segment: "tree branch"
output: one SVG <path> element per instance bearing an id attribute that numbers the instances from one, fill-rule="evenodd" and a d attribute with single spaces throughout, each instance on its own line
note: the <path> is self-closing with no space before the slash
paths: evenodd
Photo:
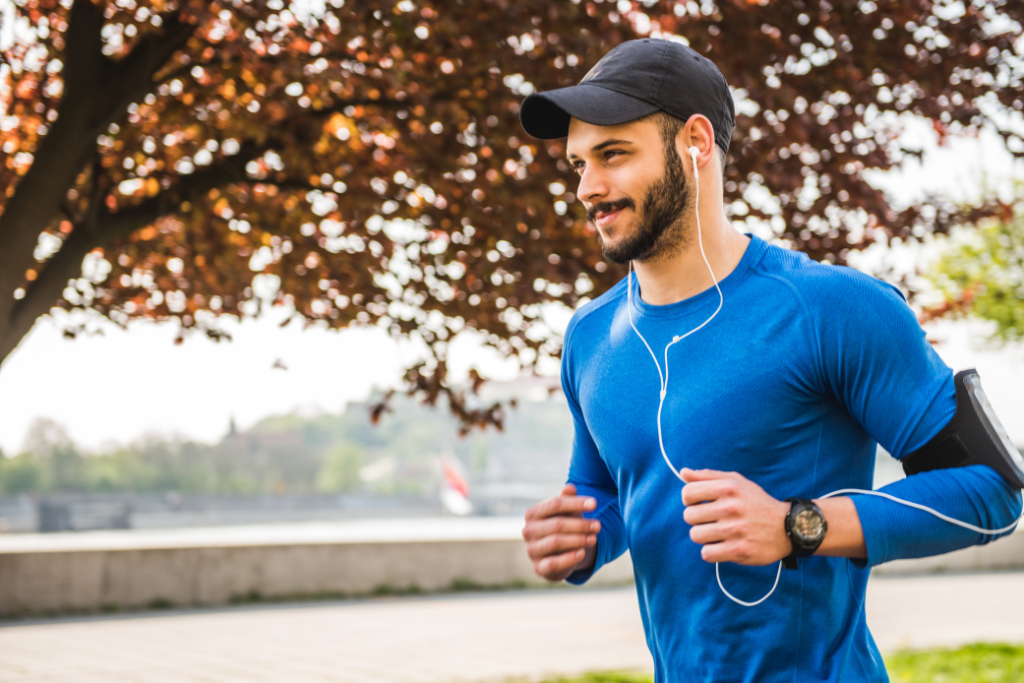
<path id="1" fill-rule="evenodd" d="M 225 59 L 218 59 L 223 53 L 218 51 L 214 59 L 200 62 L 191 62 L 184 64 L 168 73 L 161 76 L 155 83 L 159 85 L 165 84 L 190 72 L 193 67 L 198 66 L 203 68 L 215 65 L 223 67 L 229 66 Z M 294 55 L 289 54 L 278 56 L 249 54 L 246 59 L 256 62 L 284 64 L 294 60 Z M 317 59 L 323 58 L 329 61 L 338 61 L 355 59 L 354 55 L 347 53 L 322 54 L 316 56 Z M 202 54 L 202 46 L 195 52 Z M 209 42 L 203 46 L 212 46 Z"/>
<path id="2" fill-rule="evenodd" d="M 196 29 L 196 25 L 183 21 L 179 11 L 164 14 L 163 30 L 141 40 L 127 57 L 115 62 L 102 55 L 103 9 L 91 0 L 74 0 L 65 34 L 65 90 L 58 117 L 48 135 L 44 137 L 31 167 L 22 179 L 0 218 L 0 240 L 6 247 L 0 254 L 0 363 L 27 332 L 23 311 L 36 310 L 23 299 L 18 302 L 9 297 L 22 280 L 24 272 L 33 262 L 33 253 L 40 232 L 60 210 L 61 204 L 80 170 L 95 151 L 96 137 L 121 115 L 131 102 L 141 98 L 154 87 L 153 75 L 175 52 L 184 46 Z M 63 284 L 54 291 L 46 289 L 56 300 L 63 288 Z"/>
<path id="3" fill-rule="evenodd" d="M 92 184 L 89 203 L 81 224 L 88 232 L 93 232 L 100 209 L 103 207 L 103 199 L 106 195 L 106 176 L 103 171 L 99 153 L 97 152 L 94 157 L 91 169 L 91 177 L 90 179 Z"/>
<path id="4" fill-rule="evenodd" d="M 191 62 L 191 61 L 171 71 L 167 74 L 161 77 L 154 82 L 155 86 L 159 87 L 185 75 L 190 73 L 191 69 L 197 66 L 202 67 L 206 67 L 214 64 L 214 61 L 198 62 Z M 223 59 L 219 63 L 223 64 Z"/>
<path id="5" fill-rule="evenodd" d="M 68 27 L 64 35 L 65 42 L 63 76 L 65 84 L 64 100 L 88 95 L 98 86 L 103 62 L 105 58 L 102 54 L 102 30 L 104 19 L 102 10 L 89 0 L 74 0 L 68 21 Z"/>
<path id="6" fill-rule="evenodd" d="M 33 163 L 16 187 L 14 195 L 7 201 L 0 219 L 0 242 L 5 246 L 0 252 L 0 339 L 4 345 L 12 345 L 7 329 L 13 309 L 19 304 L 10 296 L 23 280 L 25 271 L 34 261 L 33 255 L 39 233 L 52 219 L 91 151 L 95 149 L 95 133 L 91 133 L 93 114 L 98 96 L 98 74 L 100 70 L 102 13 L 90 0 L 76 0 L 71 9 L 68 28 L 65 34 L 65 96 L 62 102 L 62 112 L 35 152 Z"/>
<path id="7" fill-rule="evenodd" d="M 337 102 L 328 107 L 310 111 L 303 115 L 309 118 L 323 117 L 338 113 L 344 113 L 344 109 L 350 106 L 361 106 L 380 107 L 386 109 L 397 109 L 410 108 L 416 105 L 410 102 L 390 99 L 376 99 L 364 98 Z M 454 91 L 441 91 L 431 96 L 431 103 L 454 101 Z"/>
<path id="8" fill-rule="evenodd" d="M 190 62 L 162 76 L 156 83 L 158 85 L 167 83 L 189 72 L 194 66 L 206 67 L 214 65 L 227 66 L 226 60 L 217 58 L 202 62 Z M 272 64 L 277 63 L 284 64 L 294 61 L 294 55 L 288 53 L 279 56 L 269 55 L 257 55 L 249 53 L 246 58 L 252 61 Z M 336 52 L 331 54 L 323 53 L 317 55 L 316 59 L 324 58 L 329 61 L 353 60 L 355 56 L 347 52 Z M 224 53 L 217 51 L 217 57 Z M 202 49 L 198 49 L 197 53 L 202 53 Z M 207 42 L 205 46 L 211 46 Z"/>
<path id="9" fill-rule="evenodd" d="M 129 104 L 142 98 L 156 87 L 155 75 L 170 59 L 173 54 L 185 46 L 197 29 L 199 25 L 183 21 L 179 11 L 163 13 L 163 30 L 159 33 L 151 34 L 139 41 L 128 55 L 115 62 L 107 59 L 111 86 L 107 88 L 107 96 L 111 102 L 110 113 L 119 112 Z"/>
<path id="10" fill-rule="evenodd" d="M 161 217 L 176 212 L 185 201 L 195 201 L 213 189 L 232 183 L 246 180 L 245 165 L 273 146 L 246 143 L 238 154 L 200 172 L 185 177 L 176 185 L 131 207 L 111 213 L 103 204 L 89 226 L 87 218 L 77 224 L 58 252 L 44 264 L 38 276 L 21 300 L 16 303 L 11 315 L 9 327 L 0 339 L 0 359 L 4 358 L 29 331 L 37 318 L 47 313 L 62 296 L 69 281 L 81 273 L 82 261 L 91 250 L 108 245 L 112 241 L 151 224 Z"/>

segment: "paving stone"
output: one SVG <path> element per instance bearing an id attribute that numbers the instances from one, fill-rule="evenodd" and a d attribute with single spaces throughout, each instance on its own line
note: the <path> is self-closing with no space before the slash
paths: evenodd
<path id="1" fill-rule="evenodd" d="M 591 670 L 651 668 L 633 588 L 519 592 L 253 607 L 0 624 L 0 683 L 292 683 L 477 683 L 579 673 Z M 904 647 L 954 646 L 978 640 L 1024 642 L 1024 572 L 906 577 L 876 577 L 868 584 L 867 620 L 883 653 Z"/>

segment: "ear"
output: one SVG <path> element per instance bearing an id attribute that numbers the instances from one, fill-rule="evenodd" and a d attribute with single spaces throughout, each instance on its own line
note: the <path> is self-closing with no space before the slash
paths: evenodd
<path id="1" fill-rule="evenodd" d="M 676 135 L 676 146 L 680 157 L 684 162 L 688 173 L 692 173 L 693 167 L 693 159 L 689 148 L 697 148 L 696 162 L 698 169 L 702 170 L 714 159 L 715 147 L 714 129 L 711 123 L 705 116 L 694 113 Z"/>

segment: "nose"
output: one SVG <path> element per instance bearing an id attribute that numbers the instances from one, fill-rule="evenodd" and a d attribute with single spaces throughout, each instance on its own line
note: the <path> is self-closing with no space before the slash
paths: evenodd
<path id="1" fill-rule="evenodd" d="M 597 169 L 589 168 L 585 168 L 580 177 L 580 181 L 577 191 L 577 197 L 586 204 L 591 204 L 599 202 L 607 198 L 609 194 L 609 187 L 605 179 Z"/>

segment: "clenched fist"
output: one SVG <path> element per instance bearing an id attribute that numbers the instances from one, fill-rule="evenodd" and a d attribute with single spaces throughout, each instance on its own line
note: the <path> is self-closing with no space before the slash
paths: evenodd
<path id="1" fill-rule="evenodd" d="M 560 495 L 543 501 L 531 507 L 525 514 L 526 523 L 522 532 L 535 572 L 552 583 L 563 580 L 575 571 L 592 567 L 596 556 L 596 536 L 601 527 L 600 521 L 582 518 L 583 512 L 595 510 L 596 499 L 577 495 L 575 486 L 567 483 Z"/>
<path id="2" fill-rule="evenodd" d="M 691 526 L 690 539 L 702 545 L 701 556 L 706 562 L 732 562 L 745 565 L 767 565 L 778 561 L 789 554 L 792 548 L 784 527 L 790 504 L 774 499 L 758 485 L 737 473 L 684 468 L 681 473 L 686 483 L 682 490 L 682 501 L 685 506 L 684 519 Z"/>

